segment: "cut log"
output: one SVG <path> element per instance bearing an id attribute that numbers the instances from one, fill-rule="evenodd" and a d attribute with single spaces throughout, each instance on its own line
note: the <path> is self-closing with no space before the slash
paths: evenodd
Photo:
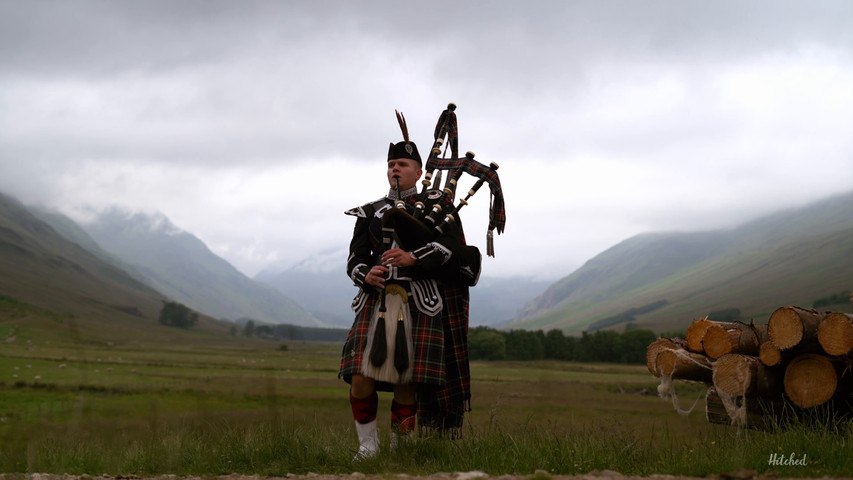
<path id="1" fill-rule="evenodd" d="M 746 427 L 764 430 L 770 430 L 782 423 L 785 410 L 783 402 L 764 398 L 745 397 L 734 400 L 734 404 L 729 406 L 735 409 L 745 407 L 745 417 Z M 715 388 L 710 387 L 706 396 L 706 418 L 709 423 L 728 425 L 741 424 L 739 420 L 743 418 L 734 419 L 730 416 L 721 397 Z M 737 418 L 739 412 L 732 412 Z"/>
<path id="2" fill-rule="evenodd" d="M 733 353 L 722 356 L 713 365 L 713 385 L 720 394 L 732 396 L 771 396 L 775 393 L 781 393 L 780 373 L 775 370 L 767 368 L 758 357 Z"/>
<path id="3" fill-rule="evenodd" d="M 669 377 L 674 379 L 689 380 L 710 383 L 712 378 L 712 361 L 703 355 L 681 348 L 678 349 L 665 349 L 660 351 L 657 356 L 655 362 L 655 368 L 659 375 Z"/>
<path id="4" fill-rule="evenodd" d="M 755 353 L 752 355 L 757 355 L 758 349 L 762 343 L 769 342 L 768 324 L 756 324 L 751 321 L 749 325 L 750 331 L 752 333 L 752 337 L 748 336 L 741 336 L 738 348 L 740 350 L 745 350 L 748 348 L 755 348 Z M 733 352 L 738 353 L 748 354 L 747 352 L 743 351 Z"/>
<path id="5" fill-rule="evenodd" d="M 767 326 L 741 323 L 715 323 L 708 327 L 703 338 L 703 347 L 706 354 L 715 359 L 729 353 L 737 353 L 755 356 L 759 354 L 760 344 L 768 339 Z"/>
<path id="6" fill-rule="evenodd" d="M 822 348 L 827 354 L 836 356 L 848 354 L 853 348 L 853 315 L 842 313 L 828 313 L 821 322 L 818 331 L 818 340 Z"/>
<path id="7" fill-rule="evenodd" d="M 778 366 L 782 361 L 782 354 L 779 348 L 771 341 L 766 341 L 760 345 L 759 352 L 759 357 L 762 363 L 767 366 Z"/>
<path id="8" fill-rule="evenodd" d="M 652 342 L 647 348 L 646 363 L 648 370 L 655 376 L 659 378 L 660 374 L 656 369 L 656 359 L 659 352 L 668 349 L 677 349 L 686 347 L 686 341 L 681 338 L 670 338 L 662 337 Z"/>
<path id="9" fill-rule="evenodd" d="M 825 356 L 817 354 L 808 353 L 797 356 L 789 362 L 785 370 L 784 381 L 784 387 L 786 395 L 795 405 L 806 408 L 823 404 L 830 400 L 836 390 L 838 379 L 835 367 L 831 361 Z"/>
<path id="10" fill-rule="evenodd" d="M 795 348 L 782 351 L 772 341 L 767 341 L 760 346 L 759 357 L 763 364 L 770 367 L 782 366 L 786 365 L 796 356 L 808 353 L 823 354 L 825 353 L 818 342 L 816 340 L 798 344 Z"/>
<path id="11" fill-rule="evenodd" d="M 813 309 L 809 310 L 794 306 L 780 307 L 771 314 L 768 324 L 768 331 L 770 339 L 780 350 L 785 350 L 795 346 L 804 340 L 813 340 L 817 338 L 817 332 L 823 315 Z"/>
<path id="12" fill-rule="evenodd" d="M 710 325 L 706 331 L 702 342 L 704 351 L 710 358 L 714 359 L 731 352 L 739 341 L 739 335 L 740 331 L 736 329 L 726 329 L 718 325 Z"/>
<path id="13" fill-rule="evenodd" d="M 688 328 L 686 333 L 687 349 L 693 352 L 701 353 L 704 352 L 702 342 L 705 333 L 712 324 L 712 322 L 706 317 L 694 320 Z"/>

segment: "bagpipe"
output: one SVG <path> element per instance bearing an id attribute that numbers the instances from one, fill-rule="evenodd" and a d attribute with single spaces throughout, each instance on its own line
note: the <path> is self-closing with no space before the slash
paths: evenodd
<path id="1" fill-rule="evenodd" d="M 420 201 L 416 202 L 412 215 L 407 210 L 405 204 L 399 197 L 394 207 L 383 215 L 383 230 L 396 232 L 403 248 L 411 251 L 427 244 L 446 231 L 453 224 L 457 222 L 459 212 L 486 182 L 491 191 L 486 248 L 488 256 L 494 257 L 494 232 L 503 233 L 506 220 L 504 200 L 499 177 L 497 173 L 499 166 L 493 162 L 487 166 L 475 160 L 475 154 L 469 150 L 462 158 L 458 154 L 458 126 L 454 103 L 450 103 L 439 117 L 434 133 L 434 140 L 426 163 L 421 195 L 429 193 L 429 198 L 435 200 L 429 212 L 425 212 L 425 204 Z M 444 213 L 440 204 L 455 200 L 457 184 L 463 172 L 478 178 L 465 197 Z M 401 112 L 396 112 L 404 138 L 408 139 L 408 128 Z M 479 250 L 472 246 L 465 246 L 467 253 L 462 255 L 471 257 L 475 250 L 479 264 Z M 448 172 L 444 187 L 439 189 L 443 170 Z M 446 155 L 449 146 L 452 155 Z M 475 269 L 478 276 L 479 270 L 478 264 Z"/>

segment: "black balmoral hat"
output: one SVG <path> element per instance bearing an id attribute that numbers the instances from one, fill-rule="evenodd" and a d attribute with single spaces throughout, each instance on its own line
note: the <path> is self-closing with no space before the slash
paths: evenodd
<path id="1" fill-rule="evenodd" d="M 422 161 L 416 146 L 414 142 L 406 141 L 402 141 L 396 144 L 390 142 L 387 161 L 400 158 L 413 159 L 422 165 Z"/>
<path id="2" fill-rule="evenodd" d="M 395 111 L 404 139 L 402 142 L 395 143 L 390 143 L 387 160 L 403 158 L 415 160 L 420 164 L 422 164 L 421 158 L 418 152 L 416 144 L 413 142 L 409 141 L 408 129 L 403 114 L 398 111 Z"/>

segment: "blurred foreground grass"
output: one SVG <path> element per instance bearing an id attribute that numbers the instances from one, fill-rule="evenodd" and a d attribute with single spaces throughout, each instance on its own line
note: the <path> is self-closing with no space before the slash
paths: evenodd
<path id="1" fill-rule="evenodd" d="M 209 345 L 82 346 L 57 342 L 39 344 L 31 340 L 3 344 L 0 357 L 0 471 L 25 473 L 210 475 L 230 473 L 270 475 L 349 472 L 428 474 L 439 472 L 480 470 L 495 475 L 545 470 L 554 474 L 575 474 L 608 469 L 631 475 L 667 474 L 700 475 L 730 472 L 743 468 L 790 477 L 837 476 L 853 472 L 847 444 L 853 439 L 848 425 L 826 430 L 800 426 L 772 433 L 748 431 L 706 423 L 702 399 L 690 416 L 677 415 L 671 403 L 655 396 L 657 381 L 641 366 L 547 362 L 473 362 L 473 411 L 467 416 L 462 439 L 418 438 L 396 451 L 383 450 L 377 458 L 352 464 L 356 441 L 345 383 L 336 378 L 340 344 L 291 344 L 283 351 L 278 343 L 236 343 Z M 704 386 L 682 382 L 676 386 L 685 409 L 704 394 Z M 387 441 L 390 395 L 380 395 L 380 435 Z M 806 465 L 780 466 L 769 463 L 772 454 L 806 458 Z"/>

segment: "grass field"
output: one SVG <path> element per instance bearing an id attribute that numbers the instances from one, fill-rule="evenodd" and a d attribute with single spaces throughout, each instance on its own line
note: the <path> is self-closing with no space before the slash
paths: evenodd
<path id="1" fill-rule="evenodd" d="M 340 344 L 289 344 L 285 350 L 275 342 L 214 341 L 187 346 L 163 344 L 80 345 L 57 334 L 44 341 L 0 323 L 0 398 L 0 468 L 1 472 L 211 475 L 229 473 L 272 475 L 315 473 L 403 473 L 424 475 L 439 472 L 480 470 L 494 475 L 544 470 L 554 474 L 575 474 L 608 469 L 631 475 L 724 473 L 746 468 L 793 477 L 836 476 L 853 471 L 847 445 L 853 438 L 847 425 L 828 430 L 802 426 L 772 433 L 744 431 L 705 422 L 703 399 L 689 416 L 677 415 L 671 403 L 655 396 L 657 382 L 643 366 L 546 362 L 473 362 L 473 405 L 460 440 L 427 437 L 415 439 L 407 448 L 382 452 L 377 458 L 352 464 L 356 441 L 345 383 L 336 377 Z M 704 386 L 685 383 L 677 385 L 683 409 L 704 394 Z M 389 396 L 380 394 L 380 435 L 387 441 Z M 771 454 L 806 458 L 806 465 L 784 466 L 768 464 Z"/>

